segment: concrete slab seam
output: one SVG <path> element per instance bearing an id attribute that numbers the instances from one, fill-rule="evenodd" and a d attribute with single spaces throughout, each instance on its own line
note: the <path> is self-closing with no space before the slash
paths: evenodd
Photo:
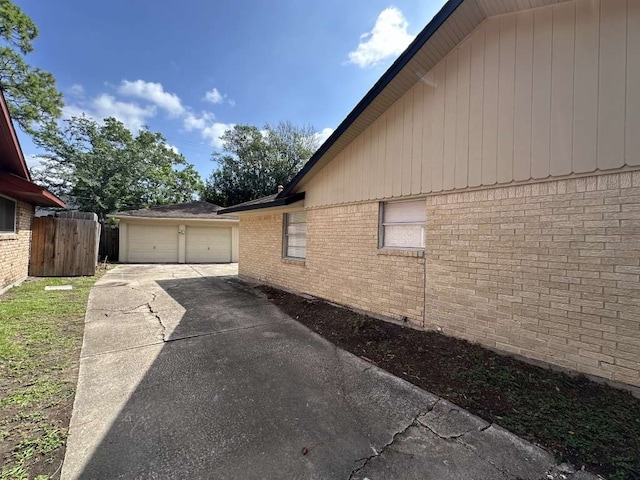
<path id="1" fill-rule="evenodd" d="M 171 343 L 194 338 L 211 336 L 256 328 L 287 322 L 287 320 L 279 320 L 250 326 L 227 329 L 214 332 L 209 332 L 197 334 L 182 336 L 178 338 L 171 338 L 141 345 L 119 349 L 112 350 L 84 356 L 81 356 L 81 359 L 96 357 L 109 354 L 122 352 L 167 343 Z"/>

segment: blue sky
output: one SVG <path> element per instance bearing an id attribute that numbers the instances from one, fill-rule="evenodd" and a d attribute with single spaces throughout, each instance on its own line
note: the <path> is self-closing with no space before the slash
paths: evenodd
<path id="1" fill-rule="evenodd" d="M 312 125 L 326 137 L 343 119 L 414 37 L 443 5 L 445 0 L 408 1 L 364 0 L 311 2 L 296 0 L 193 0 L 171 1 L 113 0 L 109 2 L 17 0 L 17 4 L 35 21 L 41 31 L 34 52 L 26 58 L 31 64 L 53 73 L 65 98 L 65 117 L 83 113 L 98 118 L 114 116 L 135 130 L 144 124 L 154 131 L 158 131 L 193 164 L 205 179 L 215 167 L 209 156 L 220 144 L 219 135 L 232 124 L 262 125 L 286 120 L 298 125 Z M 20 134 L 24 154 L 31 159 L 39 152 L 26 135 Z"/>

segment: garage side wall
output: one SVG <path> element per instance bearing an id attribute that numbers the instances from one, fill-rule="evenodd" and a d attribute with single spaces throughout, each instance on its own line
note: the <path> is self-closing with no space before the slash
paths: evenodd
<path id="1" fill-rule="evenodd" d="M 427 212 L 426 247 L 426 290 L 424 282 L 424 259 L 411 252 L 384 252 L 377 249 L 378 202 L 307 210 L 307 260 L 301 265 L 282 259 L 282 215 L 242 216 L 240 275 L 324 298 L 331 301 L 400 320 L 405 317 L 417 327 L 442 330 L 446 334 L 476 342 L 486 346 L 623 383 L 640 386 L 640 172 L 613 174 L 430 196 L 424 201 Z"/>
<path id="2" fill-rule="evenodd" d="M 0 234 L 0 292 L 13 284 L 23 280 L 27 277 L 30 251 L 32 220 L 34 212 L 34 208 L 32 205 L 18 201 L 16 207 L 16 233 Z"/>

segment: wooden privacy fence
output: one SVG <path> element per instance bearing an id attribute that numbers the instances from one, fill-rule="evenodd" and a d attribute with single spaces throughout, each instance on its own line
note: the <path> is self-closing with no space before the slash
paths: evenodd
<path id="1" fill-rule="evenodd" d="M 94 275 L 96 271 L 98 248 L 100 233 L 100 225 L 95 214 L 83 212 L 61 212 L 58 217 L 37 217 L 33 219 L 31 253 L 29 267 L 29 276 L 71 276 Z"/>
<path id="2" fill-rule="evenodd" d="M 119 228 L 110 227 L 106 225 L 102 225 L 102 228 L 100 237 L 98 258 L 102 261 L 118 261 L 119 255 Z"/>

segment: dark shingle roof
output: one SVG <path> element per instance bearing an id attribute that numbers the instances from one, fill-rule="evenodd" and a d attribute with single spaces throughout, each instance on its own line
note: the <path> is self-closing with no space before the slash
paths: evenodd
<path id="1" fill-rule="evenodd" d="M 273 194 L 238 204 L 234 205 L 228 208 L 232 208 L 244 206 L 256 205 L 270 202 L 276 198 L 277 194 L 278 193 L 274 194 Z"/>
<path id="2" fill-rule="evenodd" d="M 278 194 L 274 194 L 225 208 L 221 210 L 222 214 L 266 208 L 277 207 L 289 205 L 298 201 L 303 200 L 305 196 L 305 192 L 301 192 L 282 198 L 278 198 Z"/>
<path id="3" fill-rule="evenodd" d="M 112 213 L 111 216 L 118 217 L 136 217 L 159 218 L 186 218 L 203 219 L 218 218 L 217 212 L 223 208 L 217 205 L 203 201 L 194 201 L 180 204 L 156 206 L 144 209 L 132 210 Z"/>

